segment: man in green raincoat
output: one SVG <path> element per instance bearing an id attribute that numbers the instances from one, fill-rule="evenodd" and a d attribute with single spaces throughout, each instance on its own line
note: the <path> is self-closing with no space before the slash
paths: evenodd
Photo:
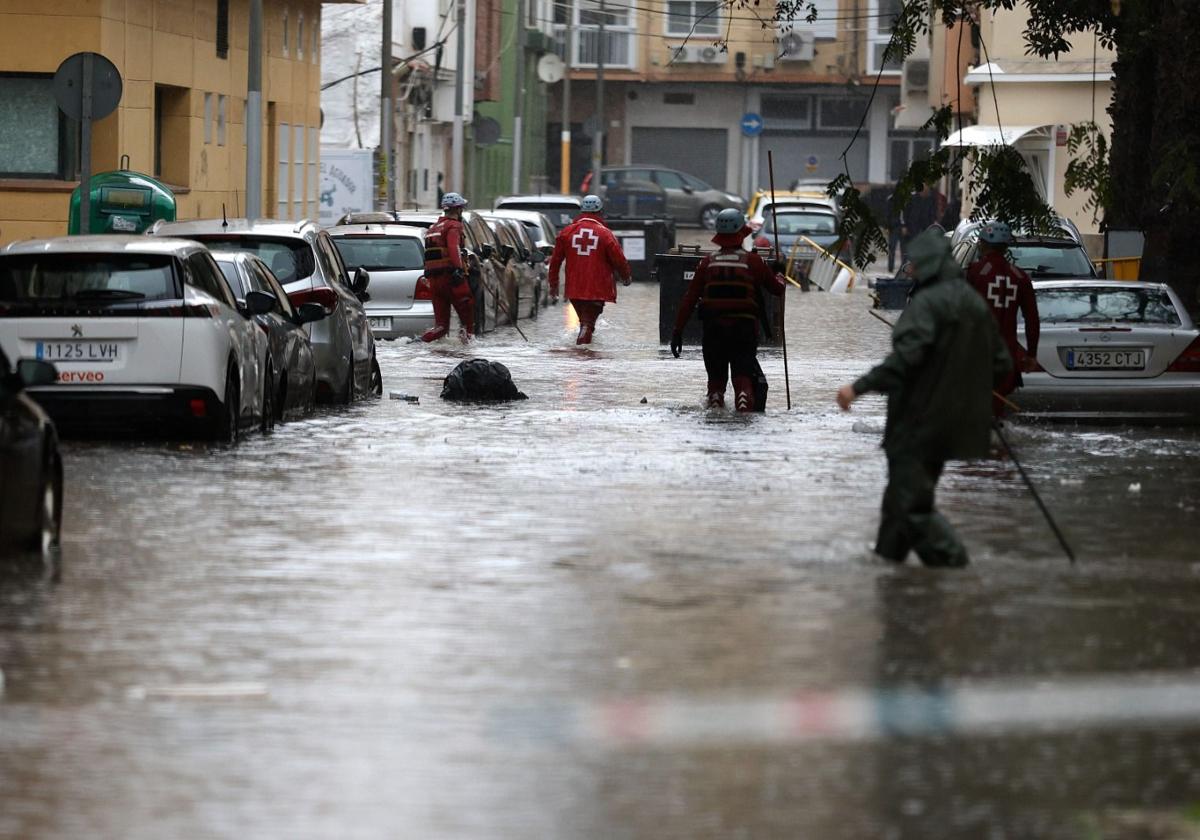
<path id="1" fill-rule="evenodd" d="M 837 402 L 844 411 L 863 393 L 874 392 L 888 394 L 887 419 L 883 442 L 888 464 L 888 480 L 875 550 L 882 557 L 900 564 L 913 549 L 927 566 L 959 567 L 968 564 L 967 551 L 948 522 L 934 508 L 935 488 L 946 461 L 987 457 L 989 453 L 993 388 L 1010 372 L 1012 362 L 985 301 L 964 279 L 944 235 L 930 230 L 914 238 L 908 247 L 915 281 L 912 297 L 894 329 L 892 354 L 862 377 L 838 390 Z"/>

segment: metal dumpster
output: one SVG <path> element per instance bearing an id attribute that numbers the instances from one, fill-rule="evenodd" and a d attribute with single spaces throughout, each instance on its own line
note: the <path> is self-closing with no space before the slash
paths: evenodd
<path id="1" fill-rule="evenodd" d="M 694 276 L 695 270 L 705 253 L 695 249 L 683 253 L 675 252 L 656 255 L 656 274 L 660 286 L 659 305 L 659 344 L 669 344 L 673 332 L 680 301 Z M 768 321 L 772 326 L 772 336 L 769 338 L 760 334 L 760 346 L 777 346 L 780 338 L 783 312 L 780 299 L 770 294 L 764 294 Z M 693 313 L 683 334 L 684 345 L 700 345 L 702 337 L 702 324 L 698 313 Z"/>

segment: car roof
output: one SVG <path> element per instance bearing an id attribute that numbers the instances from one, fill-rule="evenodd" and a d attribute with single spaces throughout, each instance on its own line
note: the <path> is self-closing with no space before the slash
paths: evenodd
<path id="1" fill-rule="evenodd" d="M 302 238 L 309 233 L 315 233 L 318 229 L 316 223 L 307 219 L 296 222 L 273 219 L 256 219 L 233 218 L 229 219 L 211 219 L 180 222 L 161 222 L 154 225 L 151 230 L 152 235 L 176 235 L 184 237 L 198 235 L 223 234 L 236 235 L 261 235 Z"/>
<path id="2" fill-rule="evenodd" d="M 405 219 L 418 220 L 424 221 L 427 220 L 436 220 L 442 217 L 441 213 L 436 211 L 422 210 L 412 210 L 408 211 L 396 211 L 396 215 L 398 222 L 402 224 Z"/>
<path id="3" fill-rule="evenodd" d="M 338 238 L 348 236 L 371 234 L 381 234 L 387 236 L 422 238 L 426 235 L 426 229 L 418 226 L 395 223 L 364 223 L 337 225 L 326 230 L 331 237 Z"/>
<path id="4" fill-rule="evenodd" d="M 1132 280 L 1117 280 L 1076 278 L 1074 279 L 1061 279 L 1033 280 L 1034 287 L 1038 289 L 1077 288 L 1100 288 L 1138 290 L 1171 291 L 1167 283 Z"/>
<path id="5" fill-rule="evenodd" d="M 207 250 L 202 244 L 184 238 L 156 237 L 133 235 L 114 234 L 110 235 L 80 235 L 28 240 L 15 242 L 0 250 L 4 255 L 31 254 L 115 254 L 119 253 L 136 254 L 159 254 L 183 256 L 193 252 Z"/>
<path id="6" fill-rule="evenodd" d="M 786 206 L 781 206 L 774 211 L 775 215 L 804 214 L 810 214 L 814 213 L 828 215 L 832 216 L 836 218 L 838 214 L 832 207 L 822 204 L 791 204 Z"/>
<path id="7" fill-rule="evenodd" d="M 480 211 L 485 218 L 494 217 L 492 216 L 540 223 L 546 217 L 540 211 L 532 210 L 505 208 L 496 208 L 495 210 L 489 211 Z"/>
<path id="8" fill-rule="evenodd" d="M 495 209 L 507 209 L 502 207 L 506 202 L 521 203 L 541 203 L 551 206 L 567 206 L 578 207 L 582 204 L 580 197 L 572 195 L 552 194 L 544 195 L 515 195 L 498 197 L 495 201 Z"/>

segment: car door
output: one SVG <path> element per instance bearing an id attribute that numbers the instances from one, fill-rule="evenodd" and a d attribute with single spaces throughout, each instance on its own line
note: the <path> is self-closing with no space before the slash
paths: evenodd
<path id="1" fill-rule="evenodd" d="M 692 222 L 699 218 L 701 208 L 697 204 L 697 200 L 689 189 L 685 189 L 685 182 L 679 173 L 672 170 L 656 169 L 653 173 L 655 182 L 659 184 L 666 192 L 668 209 L 668 213 L 681 222 Z"/>
<path id="2" fill-rule="evenodd" d="M 251 318 L 246 317 L 238 308 L 236 296 L 210 253 L 205 251 L 192 254 L 188 259 L 194 281 L 219 302 L 219 317 L 228 331 L 240 372 L 241 403 L 239 414 L 246 424 L 260 417 L 266 359 L 266 338 Z"/>
<path id="3" fill-rule="evenodd" d="M 360 389 L 364 391 L 369 387 L 371 358 L 374 352 L 373 336 L 363 304 L 350 289 L 350 276 L 329 235 L 322 230 L 315 236 L 319 259 L 330 271 L 331 281 L 339 287 L 339 295 L 346 304 L 345 308 L 346 320 L 350 336 L 354 374 Z"/>

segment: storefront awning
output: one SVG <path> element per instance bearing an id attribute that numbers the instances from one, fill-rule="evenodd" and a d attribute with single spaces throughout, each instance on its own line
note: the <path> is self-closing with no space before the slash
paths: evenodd
<path id="1" fill-rule="evenodd" d="M 975 125 L 954 132 L 940 145 L 948 147 L 984 147 L 1004 145 L 1014 145 L 1019 141 L 1026 138 L 1035 139 L 1051 139 L 1053 126 L 1013 126 Z"/>

